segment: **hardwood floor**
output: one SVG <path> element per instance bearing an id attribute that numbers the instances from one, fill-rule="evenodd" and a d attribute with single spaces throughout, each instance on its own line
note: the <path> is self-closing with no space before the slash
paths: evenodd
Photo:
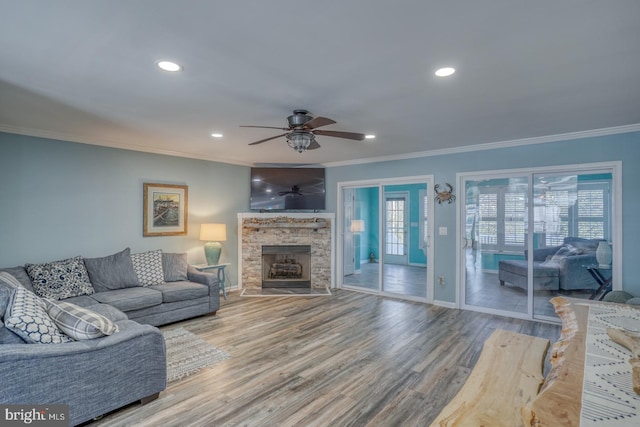
<path id="1" fill-rule="evenodd" d="M 497 328 L 548 338 L 553 342 L 559 337 L 559 326 L 507 318 L 385 298 L 344 290 L 332 290 L 335 295 L 324 297 L 284 297 L 260 298 L 240 297 L 237 292 L 232 293 L 215 316 L 197 318 L 167 326 L 162 329 L 183 327 L 231 354 L 231 358 L 180 381 L 170 384 L 157 400 L 144 406 L 136 405 L 117 411 L 90 425 L 97 426 L 424 426 L 429 424 L 463 384 L 478 358 L 484 341 Z"/>

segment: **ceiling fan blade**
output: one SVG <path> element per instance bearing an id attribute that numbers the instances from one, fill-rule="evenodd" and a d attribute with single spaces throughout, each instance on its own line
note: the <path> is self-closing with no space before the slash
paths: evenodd
<path id="1" fill-rule="evenodd" d="M 272 129 L 285 130 L 289 130 L 289 128 L 276 127 L 266 126 L 261 126 L 245 125 L 241 125 L 238 127 L 256 128 L 263 128 Z"/>
<path id="2" fill-rule="evenodd" d="M 320 144 L 316 141 L 315 140 L 310 143 L 310 145 L 305 149 L 307 150 L 311 150 L 321 148 Z"/>
<path id="3" fill-rule="evenodd" d="M 286 133 L 285 133 L 283 134 L 282 134 L 264 139 L 257 141 L 253 142 L 247 145 L 255 145 L 272 140 L 286 135 Z"/>
<path id="4" fill-rule="evenodd" d="M 349 139 L 356 140 L 360 140 L 360 141 L 365 139 L 365 134 L 349 132 L 336 131 L 326 130 L 318 130 L 313 132 L 316 135 L 321 135 L 333 137 Z"/>
<path id="5" fill-rule="evenodd" d="M 325 117 L 315 117 L 309 121 L 305 123 L 304 122 L 303 128 L 308 129 L 312 129 L 327 125 L 337 123 L 333 120 Z"/>

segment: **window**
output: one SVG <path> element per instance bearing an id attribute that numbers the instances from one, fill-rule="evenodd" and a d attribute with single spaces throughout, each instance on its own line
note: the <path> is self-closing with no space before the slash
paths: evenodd
<path id="1" fill-rule="evenodd" d="M 525 242 L 527 214 L 526 207 L 526 192 L 522 191 L 516 187 L 506 186 L 488 186 L 480 189 L 478 215 L 478 236 L 480 243 L 485 250 L 520 252 L 524 249 Z"/>

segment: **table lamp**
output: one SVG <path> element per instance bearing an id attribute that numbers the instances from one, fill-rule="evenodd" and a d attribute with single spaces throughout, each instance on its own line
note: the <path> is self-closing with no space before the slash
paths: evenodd
<path id="1" fill-rule="evenodd" d="M 350 231 L 354 233 L 360 233 L 365 231 L 365 225 L 364 220 L 352 220 L 351 223 L 350 227 Z"/>
<path id="2" fill-rule="evenodd" d="M 199 241 L 207 241 L 204 246 L 206 260 L 208 265 L 218 265 L 222 247 L 219 242 L 226 241 L 226 224 L 201 224 L 200 235 Z"/>

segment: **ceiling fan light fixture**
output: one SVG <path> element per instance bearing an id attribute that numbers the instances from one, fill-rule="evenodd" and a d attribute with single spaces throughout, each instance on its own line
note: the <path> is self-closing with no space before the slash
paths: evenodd
<path id="1" fill-rule="evenodd" d="M 294 131 L 286 135 L 287 143 L 290 147 L 301 153 L 304 151 L 306 151 L 309 146 L 315 139 L 313 134 L 309 132 Z"/>

